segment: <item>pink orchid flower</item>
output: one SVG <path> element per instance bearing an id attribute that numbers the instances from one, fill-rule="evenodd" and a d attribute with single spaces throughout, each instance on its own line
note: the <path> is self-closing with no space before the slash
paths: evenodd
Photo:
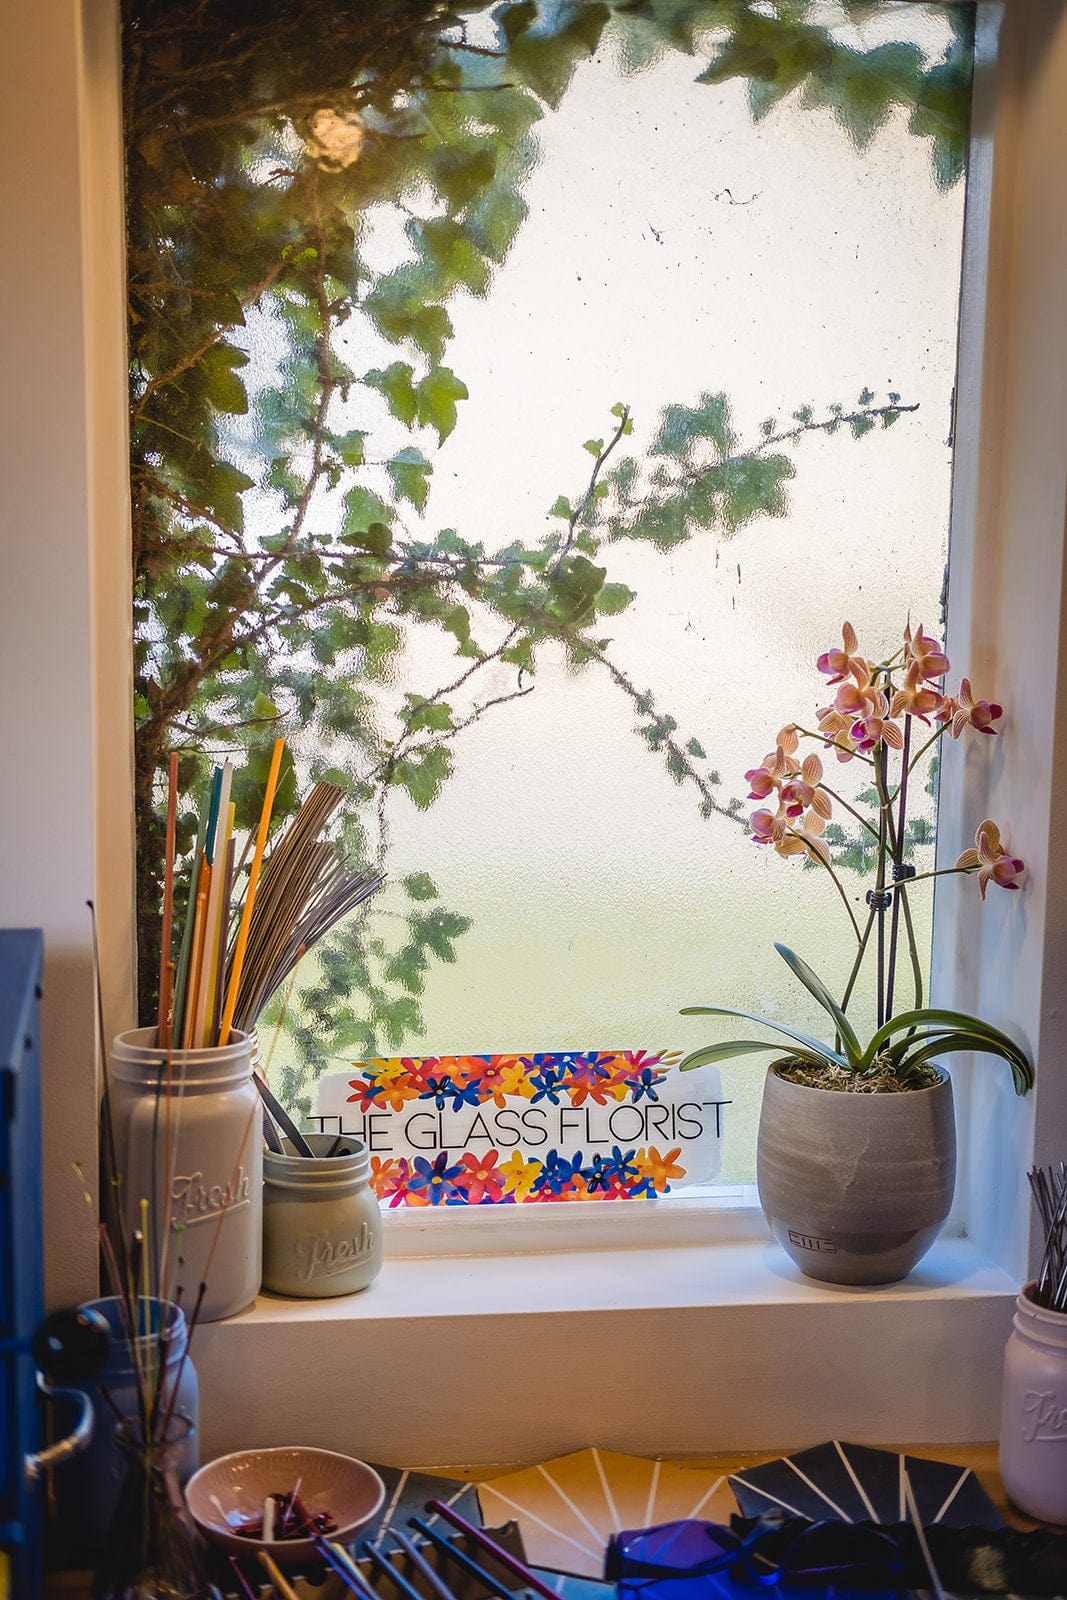
<path id="1" fill-rule="evenodd" d="M 998 826 L 990 819 L 985 819 L 975 833 L 976 845 L 963 852 L 956 862 L 957 868 L 969 871 L 978 869 L 978 882 L 981 895 L 984 900 L 988 884 L 992 882 L 1003 888 L 1015 890 L 1019 887 L 1017 880 L 1025 870 L 1025 861 L 1012 857 L 1004 850 Z"/>
<path id="2" fill-rule="evenodd" d="M 862 753 L 868 753 L 881 742 L 897 750 L 903 749 L 903 735 L 898 725 L 884 716 L 872 715 L 855 722 L 850 731 L 857 749 Z"/>
<path id="3" fill-rule="evenodd" d="M 856 654 L 858 642 L 854 629 L 850 623 L 845 621 L 842 628 L 842 649 L 833 648 L 818 656 L 816 664 L 818 670 L 828 676 L 830 684 L 840 682 L 849 676 L 869 676 L 869 665 L 864 659 Z"/>
<path id="4" fill-rule="evenodd" d="M 987 700 L 975 700 L 969 680 L 965 677 L 961 681 L 959 694 L 955 702 L 955 707 L 949 732 L 951 737 L 958 738 L 965 727 L 969 726 L 984 734 L 995 735 L 997 730 L 991 724 L 1003 715 L 1003 707 Z"/>
<path id="5" fill-rule="evenodd" d="M 925 633 L 920 624 L 912 636 L 909 623 L 904 629 L 904 654 L 908 669 L 917 669 L 920 680 L 939 680 L 949 669 L 949 661 L 938 641 Z"/>
<path id="6" fill-rule="evenodd" d="M 926 723 L 932 714 L 942 720 L 948 719 L 939 716 L 945 698 L 938 691 L 925 687 L 919 670 L 914 664 L 907 668 L 904 685 L 894 693 L 890 709 L 891 717 L 896 718 L 904 714 L 914 715 Z"/>
<path id="7" fill-rule="evenodd" d="M 785 857 L 804 854 L 823 866 L 830 866 L 830 853 L 826 844 L 821 838 L 825 825 L 824 817 L 815 812 L 809 810 L 800 826 L 791 828 L 775 841 L 776 852 Z"/>
<path id="8" fill-rule="evenodd" d="M 777 843 L 784 835 L 785 825 L 780 817 L 766 809 L 759 809 L 750 815 L 749 824 L 753 840 L 758 843 Z"/>
<path id="9" fill-rule="evenodd" d="M 834 708 L 844 717 L 853 718 L 864 715 L 873 707 L 874 697 L 878 692 L 848 681 L 840 687 L 834 699 Z"/>
<path id="10" fill-rule="evenodd" d="M 832 816 L 832 806 L 829 798 L 819 786 L 823 775 L 823 766 L 817 754 L 809 754 L 801 765 L 800 772 L 783 785 L 781 791 L 781 803 L 788 817 L 799 817 L 810 807 L 827 820 Z"/>
<path id="11" fill-rule="evenodd" d="M 833 706 L 818 709 L 817 714 L 819 728 L 828 741 L 834 745 L 837 760 L 843 763 L 851 760 L 856 748 L 850 732 L 851 720 L 842 716 Z"/>
<path id="12" fill-rule="evenodd" d="M 796 768 L 796 763 L 789 760 L 780 744 L 774 753 L 765 756 L 761 765 L 746 772 L 745 776 L 750 785 L 749 799 L 764 799 L 780 790 L 782 783 Z"/>

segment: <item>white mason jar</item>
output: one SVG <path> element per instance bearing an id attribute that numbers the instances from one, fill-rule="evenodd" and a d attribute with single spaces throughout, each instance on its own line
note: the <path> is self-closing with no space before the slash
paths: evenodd
<path id="1" fill-rule="evenodd" d="M 382 1257 L 382 1221 L 379 1206 L 369 1186 L 370 1163 L 366 1144 L 358 1138 L 328 1134 L 304 1135 L 315 1155 L 307 1157 L 294 1153 L 288 1141 L 283 1141 L 285 1153 L 264 1152 L 264 1288 L 288 1296 L 306 1298 L 338 1296 L 367 1288 L 380 1272 Z M 325 1154 L 337 1143 L 337 1154 Z"/>
<path id="2" fill-rule="evenodd" d="M 1002 1479 L 1007 1493 L 1018 1508 L 1036 1519 L 1057 1524 L 1067 1524 L 1067 1314 L 1042 1308 L 1032 1299 L 1033 1281 L 1019 1293 L 1013 1327 L 1005 1352 L 999 1461 Z"/>
<path id="3" fill-rule="evenodd" d="M 251 1077 L 250 1039 L 233 1031 L 228 1045 L 168 1052 L 154 1046 L 155 1028 L 148 1027 L 118 1035 L 112 1047 L 112 1111 L 125 1219 L 130 1231 L 141 1226 L 141 1199 L 147 1197 L 163 1292 L 170 1299 L 180 1285 L 182 1306 L 191 1317 L 202 1281 L 207 1284 L 199 1319 L 216 1321 L 248 1306 L 260 1286 L 262 1250 L 262 1107 Z"/>

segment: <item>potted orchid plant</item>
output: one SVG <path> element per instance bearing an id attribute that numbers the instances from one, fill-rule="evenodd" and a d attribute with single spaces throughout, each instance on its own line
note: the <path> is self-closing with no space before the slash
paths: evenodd
<path id="1" fill-rule="evenodd" d="M 687 1006 L 682 1014 L 741 1017 L 774 1031 L 778 1039 L 729 1039 L 692 1052 L 681 1063 L 682 1071 L 752 1053 L 774 1053 L 765 1088 L 757 1154 L 759 1195 L 774 1234 L 805 1273 L 830 1282 L 875 1283 L 903 1278 L 932 1242 L 950 1209 L 956 1168 L 951 1081 L 937 1058 L 958 1051 L 992 1054 L 1008 1063 L 1018 1095 L 1030 1089 L 1034 1073 L 1026 1052 L 1003 1031 L 972 1015 L 923 1004 L 921 967 L 908 896 L 915 883 L 951 874 L 975 875 L 982 899 L 990 886 L 1016 891 L 1026 866 L 1005 847 L 998 824 L 987 818 L 953 867 L 917 871 L 907 809 L 917 770 L 944 737 L 995 736 L 1003 707 L 975 695 L 966 677 L 952 695 L 942 686 L 950 664 L 936 638 L 906 625 L 901 649 L 876 662 L 861 654 L 855 629 L 844 623 L 841 646 L 822 653 L 816 664 L 835 691 L 812 730 L 793 723 L 780 730 L 773 751 L 746 773 L 752 799 L 763 802 L 749 817 L 752 840 L 783 856 L 799 858 L 827 872 L 845 908 L 856 949 L 840 1001 L 809 966 L 782 943 L 775 948 L 831 1020 L 829 1040 L 821 1040 L 772 1018 L 718 1006 Z M 856 848 L 833 818 L 849 816 L 875 883 L 866 895 L 866 915 L 858 914 L 841 878 L 840 854 Z M 861 762 L 870 770 L 871 786 L 855 803 L 838 792 L 825 773 L 824 754 L 842 763 Z M 864 1040 L 848 1013 L 861 973 L 873 971 L 875 1028 Z M 906 946 L 913 990 L 911 1008 L 897 1011 L 897 965 Z M 802 754 L 802 740 L 819 746 Z"/>

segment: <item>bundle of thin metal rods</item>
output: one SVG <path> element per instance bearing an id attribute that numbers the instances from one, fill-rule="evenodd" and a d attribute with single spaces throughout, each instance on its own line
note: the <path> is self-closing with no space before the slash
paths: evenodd
<path id="1" fill-rule="evenodd" d="M 252 911 L 233 1019 L 235 1027 L 250 1032 L 268 999 L 296 967 L 299 960 L 331 927 L 379 889 L 384 879 L 379 872 L 353 872 L 335 841 L 322 836 L 345 791 L 322 780 L 315 784 L 293 821 L 275 843 L 266 859 Z"/>
<path id="2" fill-rule="evenodd" d="M 1035 1168 L 1028 1174 L 1030 1184 L 1041 1222 L 1045 1245 L 1033 1296 L 1036 1303 L 1046 1309 L 1067 1314 L 1067 1163 L 1060 1161 L 1058 1172 L 1053 1168 Z"/>

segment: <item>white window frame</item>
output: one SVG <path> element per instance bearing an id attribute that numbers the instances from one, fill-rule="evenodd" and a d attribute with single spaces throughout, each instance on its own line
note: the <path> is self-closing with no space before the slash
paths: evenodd
<path id="1" fill-rule="evenodd" d="M 970 227 L 964 267 L 949 653 L 996 687 L 1011 716 L 992 750 L 946 753 L 940 833 L 950 852 L 986 813 L 1010 822 L 1012 848 L 1031 865 L 1026 894 L 991 899 L 978 919 L 943 879 L 937 897 L 933 984 L 939 999 L 981 1012 L 1026 1039 L 1037 1061 L 1037 1090 L 1016 1102 L 1005 1074 L 979 1064 L 965 1106 L 958 1228 L 906 1285 L 886 1290 L 822 1290 L 796 1279 L 749 1214 L 680 1205 L 635 1207 L 630 1248 L 610 1217 L 584 1222 L 610 1236 L 569 1236 L 561 1253 L 544 1217 L 521 1223 L 538 1253 L 456 1256 L 457 1238 L 421 1216 L 400 1223 L 408 1251 L 367 1295 L 326 1303 L 272 1300 L 199 1334 L 196 1356 L 206 1400 L 203 1452 L 296 1436 L 390 1460 L 507 1460 L 596 1442 L 649 1453 L 754 1447 L 840 1436 L 938 1441 L 994 1436 L 1000 1359 L 1016 1287 L 1033 1258 L 1024 1169 L 1062 1157 L 1067 1136 L 1065 852 L 1055 850 L 1052 799 L 1067 776 L 1067 657 L 1062 636 L 1067 457 L 1067 193 L 1055 177 L 1067 152 L 1067 0 L 1005 0 L 1000 56 L 987 51 L 1001 8 L 983 0 L 969 206 L 989 206 L 990 228 Z M 46 930 L 44 1051 L 47 1295 L 53 1305 L 96 1292 L 96 1226 L 72 1162 L 95 1189 L 94 1001 L 86 897 L 98 904 L 107 1034 L 128 1024 L 133 1008 L 131 648 L 117 0 L 36 0 L 8 22 L 3 74 L 6 233 L 0 297 L 9 402 L 3 435 L 4 560 L 0 597 L 0 730 L 3 736 L 0 872 L 3 922 Z"/>

